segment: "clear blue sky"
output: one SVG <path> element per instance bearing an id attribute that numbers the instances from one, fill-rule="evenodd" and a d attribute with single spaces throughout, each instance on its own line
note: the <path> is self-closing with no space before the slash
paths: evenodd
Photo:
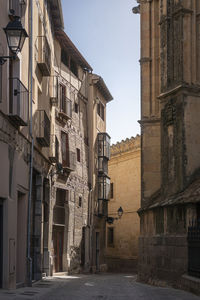
<path id="1" fill-rule="evenodd" d="M 140 34 L 139 15 L 132 14 L 132 7 L 137 5 L 136 0 L 62 0 L 64 20 L 65 24 L 65 31 L 93 69 L 93 72 L 103 77 L 104 80 L 114 98 L 107 106 L 107 131 L 111 136 L 111 142 L 115 143 L 140 133 L 140 127 L 137 122 L 140 118 L 140 68 L 139 64 L 140 52 Z"/>

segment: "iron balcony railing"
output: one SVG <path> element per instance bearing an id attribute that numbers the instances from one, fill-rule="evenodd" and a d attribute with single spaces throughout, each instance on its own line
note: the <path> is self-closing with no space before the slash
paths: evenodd
<path id="1" fill-rule="evenodd" d="M 46 110 L 37 110 L 36 113 L 36 120 L 35 120 L 38 127 L 37 134 L 36 138 L 38 143 L 43 147 L 49 147 L 50 145 L 50 121 L 45 111 Z"/>
<path id="2" fill-rule="evenodd" d="M 109 161 L 110 157 L 110 136 L 106 133 L 100 132 L 102 133 L 98 133 L 98 157 L 102 157 L 108 159 Z"/>
<path id="3" fill-rule="evenodd" d="M 29 97 L 28 90 L 18 78 L 10 78 L 9 83 L 10 81 L 10 95 L 9 112 L 9 116 L 17 126 L 27 126 L 28 124 L 28 117 Z"/>
<path id="4" fill-rule="evenodd" d="M 36 48 L 37 52 L 37 62 L 43 76 L 50 76 L 51 72 L 51 52 L 49 44 L 47 40 L 46 36 L 38 36 L 38 44 Z"/>
<path id="5" fill-rule="evenodd" d="M 52 163 L 56 163 L 59 162 L 59 143 L 58 139 L 56 135 L 51 135 L 51 143 L 50 143 L 51 145 L 50 154 L 49 158 Z"/>
<path id="6" fill-rule="evenodd" d="M 98 200 L 98 216 L 100 217 L 104 216 L 108 216 L 108 202 L 104 200 Z"/>
<path id="7" fill-rule="evenodd" d="M 67 120 L 72 118 L 72 101 L 66 97 L 64 96 L 62 96 L 60 100 L 60 111 L 59 115 L 63 118 Z"/>
<path id="8" fill-rule="evenodd" d="M 103 174 L 98 176 L 98 200 L 102 200 L 107 201 L 109 200 L 110 188 L 110 178 L 107 176 Z"/>
<path id="9" fill-rule="evenodd" d="M 98 170 L 99 174 L 103 174 L 107 175 L 108 173 L 108 159 L 104 157 L 99 157 L 98 160 Z"/>

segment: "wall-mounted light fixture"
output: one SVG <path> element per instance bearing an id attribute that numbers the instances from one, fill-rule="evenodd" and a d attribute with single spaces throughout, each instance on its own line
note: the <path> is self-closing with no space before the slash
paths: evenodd
<path id="1" fill-rule="evenodd" d="M 7 60 L 8 59 L 15 59 L 17 54 L 17 53 L 21 52 L 22 49 L 26 38 L 28 37 L 28 35 L 26 31 L 23 27 L 21 22 L 20 17 L 15 16 L 14 19 L 15 20 L 10 21 L 5 28 L 3 28 L 6 35 L 7 41 L 8 46 L 13 56 L 0 56 L 0 65 L 3 65 Z"/>
<path id="2" fill-rule="evenodd" d="M 57 175 L 65 173 L 64 172 L 64 171 L 63 167 L 61 163 L 57 163 L 56 166 L 56 171 L 53 172 L 53 170 L 51 170 L 50 174 L 51 178 L 51 182 L 52 180 L 54 175 Z"/>
<path id="3" fill-rule="evenodd" d="M 117 212 L 118 216 L 119 217 L 114 217 L 116 218 L 108 216 L 106 220 L 107 223 L 109 224 L 113 224 L 114 221 L 120 219 L 121 218 L 123 214 L 123 210 L 121 206 L 120 206 Z"/>

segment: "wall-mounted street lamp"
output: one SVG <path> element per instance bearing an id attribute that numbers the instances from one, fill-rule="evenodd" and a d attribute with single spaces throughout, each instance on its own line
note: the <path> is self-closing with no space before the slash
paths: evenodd
<path id="1" fill-rule="evenodd" d="M 108 216 L 106 220 L 107 223 L 109 224 L 113 224 L 114 220 L 117 220 L 121 218 L 123 214 L 123 210 L 121 206 L 120 207 L 117 212 L 118 216 L 118 217 L 113 218 L 115 217 L 110 217 Z"/>
<path id="2" fill-rule="evenodd" d="M 63 167 L 61 163 L 57 163 L 56 166 L 56 172 L 55 170 L 54 173 L 52 169 L 50 173 L 51 178 L 51 182 L 52 180 L 54 175 L 56 175 L 63 174 L 64 170 L 63 171 Z"/>
<path id="3" fill-rule="evenodd" d="M 8 59 L 15 59 L 18 52 L 21 52 L 22 49 L 26 38 L 28 37 L 28 35 L 25 29 L 24 29 L 20 20 L 20 17 L 15 16 L 14 19 L 15 20 L 10 21 L 5 28 L 3 28 L 6 35 L 8 46 L 10 50 L 13 54 L 13 56 L 0 56 L 0 65 L 3 65 L 6 61 Z"/>

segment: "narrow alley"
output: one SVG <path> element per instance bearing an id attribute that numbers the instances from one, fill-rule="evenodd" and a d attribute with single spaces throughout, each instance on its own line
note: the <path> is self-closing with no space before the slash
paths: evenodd
<path id="1" fill-rule="evenodd" d="M 168 288 L 157 287 L 139 283 L 136 280 L 136 275 L 120 274 L 102 274 L 98 275 L 86 275 L 51 277 L 47 278 L 42 281 L 36 283 L 31 287 L 22 288 L 12 291 L 0 290 L 0 299 L 6 300 L 12 299 L 21 300 L 25 299 L 54 300 L 79 300 L 79 299 L 83 300 L 98 299 L 107 300 L 111 299 L 120 300 L 125 299 L 144 300 L 198 300 L 200 297 L 191 294 L 184 291 Z"/>

